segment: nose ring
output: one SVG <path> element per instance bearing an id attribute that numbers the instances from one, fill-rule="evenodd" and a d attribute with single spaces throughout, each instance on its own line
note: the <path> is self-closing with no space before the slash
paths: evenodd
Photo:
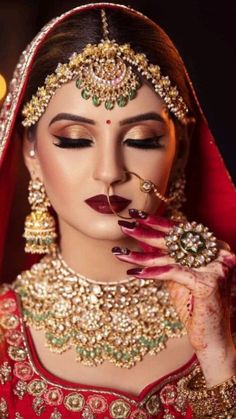
<path id="1" fill-rule="evenodd" d="M 136 173 L 132 171 L 124 171 L 124 173 L 136 176 L 139 180 L 140 181 L 139 185 L 140 191 L 146 194 L 146 199 L 144 204 L 144 208 L 142 210 L 145 208 L 148 196 L 148 194 L 153 193 L 158 198 L 165 203 L 169 203 L 173 200 L 175 199 L 175 194 L 171 195 L 170 197 L 166 197 L 159 192 L 156 185 L 150 180 L 144 179 L 139 175 Z M 131 219 L 134 217 L 129 217 L 121 215 L 114 210 L 110 201 L 110 197 L 109 194 L 111 186 L 110 184 L 107 190 L 107 197 L 110 208 L 113 213 L 117 216 L 123 219 Z"/>

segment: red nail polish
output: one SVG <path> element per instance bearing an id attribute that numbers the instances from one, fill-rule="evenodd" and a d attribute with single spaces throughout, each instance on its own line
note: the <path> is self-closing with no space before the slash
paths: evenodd
<path id="1" fill-rule="evenodd" d="M 127 270 L 127 274 L 130 275 L 136 275 L 142 273 L 143 269 L 141 268 L 135 268 Z"/>
<path id="2" fill-rule="evenodd" d="M 129 255 L 130 251 L 128 248 L 113 247 L 112 249 L 112 253 L 118 255 Z"/>
<path id="3" fill-rule="evenodd" d="M 136 222 L 129 222 L 121 220 L 119 220 L 118 223 L 119 225 L 128 229 L 134 229 L 136 226 Z"/>
<path id="4" fill-rule="evenodd" d="M 132 217 L 140 219 L 146 219 L 148 216 L 149 215 L 145 212 L 141 210 L 133 209 L 129 209 L 129 213 L 131 216 Z"/>

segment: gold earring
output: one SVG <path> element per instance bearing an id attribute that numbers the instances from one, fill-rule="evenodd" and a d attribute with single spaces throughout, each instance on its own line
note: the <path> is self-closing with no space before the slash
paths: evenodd
<path id="1" fill-rule="evenodd" d="M 168 217 L 175 221 L 183 221 L 187 219 L 186 217 L 181 210 L 182 205 L 186 202 L 185 190 L 186 182 L 186 177 L 184 173 L 185 172 L 181 172 L 177 178 L 171 183 L 170 188 L 170 197 L 172 198 L 168 203 L 166 207 L 166 213 Z"/>
<path id="2" fill-rule="evenodd" d="M 25 252 L 29 253 L 49 253 L 50 249 L 55 245 L 56 233 L 56 228 L 54 219 L 48 211 L 48 207 L 50 206 L 50 202 L 46 194 L 46 191 L 43 183 L 38 179 L 34 180 L 30 180 L 29 187 L 29 194 L 28 199 L 32 209 L 30 214 L 26 217 L 25 224 L 25 228 L 23 236 L 26 240 Z"/>

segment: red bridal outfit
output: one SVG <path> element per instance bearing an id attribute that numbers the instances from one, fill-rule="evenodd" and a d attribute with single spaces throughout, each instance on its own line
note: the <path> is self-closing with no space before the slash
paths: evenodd
<path id="1" fill-rule="evenodd" d="M 138 396 L 112 388 L 99 387 L 65 381 L 49 373 L 43 366 L 38 358 L 30 332 L 23 320 L 20 298 L 3 277 L 0 298 L 0 418 L 35 418 L 39 417 L 52 419 L 69 418 L 161 418 L 165 419 L 180 418 L 194 418 L 191 406 L 182 397 L 178 390 L 178 382 L 193 373 L 198 365 L 196 355 L 179 369 L 145 387 Z M 231 180 L 198 103 L 199 115 L 195 132 L 192 142 L 187 170 L 187 203 L 185 212 L 189 220 L 195 220 L 208 226 L 218 238 L 229 243 L 232 249 L 236 250 L 236 227 L 235 223 L 236 205 L 236 194 Z M 13 203 L 17 205 L 14 195 L 15 186 L 19 181 L 18 162 L 20 158 L 20 143 L 19 132 L 16 127 L 20 117 L 19 112 L 34 58 L 49 33 L 61 22 L 68 17 L 94 7 L 126 8 L 125 6 L 106 4 L 81 6 L 68 12 L 46 25 L 23 53 L 17 66 L 0 117 L 0 260 L 9 262 L 9 272 L 13 264 L 18 262 L 13 253 L 8 257 L 15 240 L 9 240 L 10 225 Z M 232 292 L 232 332 L 236 332 L 234 318 L 236 305 L 236 289 L 233 283 Z M 29 259 L 21 264 L 19 272 L 26 267 L 30 267 L 35 260 Z M 195 101 L 197 101 L 194 91 L 190 86 Z M 21 200 L 18 193 L 18 205 Z"/>

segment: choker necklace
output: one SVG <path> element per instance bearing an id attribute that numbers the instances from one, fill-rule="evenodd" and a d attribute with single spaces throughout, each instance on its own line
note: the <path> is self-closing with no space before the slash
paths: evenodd
<path id="1" fill-rule="evenodd" d="M 123 282 L 104 283 L 93 281 L 73 271 L 62 258 L 57 248 L 29 270 L 19 275 L 13 285 L 16 292 L 20 295 L 22 303 L 24 320 L 27 324 L 45 332 L 46 344 L 52 352 L 61 353 L 75 346 L 76 360 L 87 366 L 96 366 L 107 360 L 119 367 L 131 368 L 147 354 L 154 355 L 165 348 L 168 338 L 179 337 L 185 335 L 186 331 L 169 299 L 169 293 L 160 280 L 129 278 Z"/>

